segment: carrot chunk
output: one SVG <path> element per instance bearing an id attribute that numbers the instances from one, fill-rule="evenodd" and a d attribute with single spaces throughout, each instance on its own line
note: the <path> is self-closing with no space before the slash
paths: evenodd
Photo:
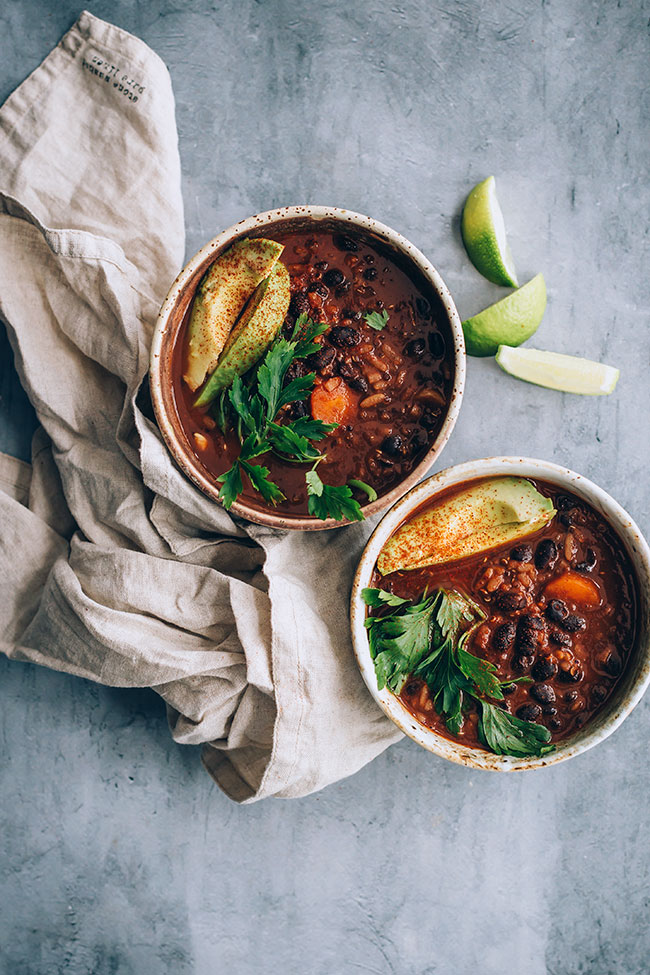
<path id="1" fill-rule="evenodd" d="M 341 423 L 349 419 L 354 412 L 356 405 L 355 398 L 344 381 L 336 376 L 323 383 L 317 384 L 311 393 L 311 411 L 312 417 L 325 423 Z"/>
<path id="2" fill-rule="evenodd" d="M 557 598 L 588 606 L 596 607 L 602 603 L 599 587 L 591 580 L 575 572 L 568 572 L 548 582 L 544 591 L 546 596 L 550 598 Z"/>

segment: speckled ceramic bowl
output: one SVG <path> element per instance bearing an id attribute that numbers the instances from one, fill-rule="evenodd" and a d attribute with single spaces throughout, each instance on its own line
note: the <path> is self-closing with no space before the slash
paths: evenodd
<path id="1" fill-rule="evenodd" d="M 450 294 L 438 272 L 416 247 L 394 230 L 368 217 L 339 208 L 306 205 L 287 207 L 253 216 L 223 231 L 202 248 L 183 269 L 172 286 L 162 307 L 155 327 L 151 350 L 150 373 L 151 394 L 157 421 L 168 448 L 182 472 L 210 498 L 218 502 L 219 482 L 200 462 L 192 450 L 179 419 L 172 389 L 172 352 L 189 304 L 201 279 L 217 256 L 242 237 L 266 235 L 317 225 L 343 232 L 353 227 L 373 240 L 388 245 L 398 261 L 419 271 L 437 295 L 445 312 L 450 336 L 453 342 L 454 381 L 449 405 L 441 430 L 427 453 L 409 476 L 387 493 L 362 508 L 365 517 L 386 509 L 424 476 L 440 453 L 450 436 L 459 413 L 465 381 L 465 354 L 463 334 L 459 317 Z M 232 505 L 231 512 L 256 523 L 285 529 L 316 530 L 340 527 L 345 523 L 333 519 L 321 520 L 306 516 L 289 514 L 240 501 Z"/>
<path id="2" fill-rule="evenodd" d="M 362 675 L 374 699 L 401 730 L 419 744 L 443 758 L 475 768 L 499 771 L 528 770 L 547 766 L 572 758 L 599 743 L 615 731 L 640 700 L 650 681 L 650 549 L 635 523 L 620 505 L 594 483 L 574 472 L 545 461 L 514 457 L 495 457 L 470 462 L 447 469 L 417 485 L 386 514 L 367 543 L 354 579 L 351 603 L 351 621 L 354 649 Z M 370 584 L 377 557 L 387 539 L 418 507 L 448 487 L 473 479 L 496 475 L 512 475 L 539 478 L 558 485 L 582 498 L 604 517 L 620 536 L 636 572 L 639 596 L 639 613 L 636 643 L 623 675 L 607 704 L 584 728 L 566 741 L 559 743 L 554 752 L 540 758 L 520 758 L 500 756 L 454 742 L 421 725 L 390 691 L 378 689 L 365 626 L 366 609 L 360 591 Z"/>

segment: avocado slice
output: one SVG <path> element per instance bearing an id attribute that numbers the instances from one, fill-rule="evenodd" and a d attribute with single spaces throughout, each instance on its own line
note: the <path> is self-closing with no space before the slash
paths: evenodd
<path id="1" fill-rule="evenodd" d="M 206 376 L 216 368 L 219 358 L 233 327 L 245 304 L 261 281 L 267 277 L 284 249 L 283 245 L 268 239 L 259 238 L 239 240 L 216 259 L 200 283 L 194 301 L 189 325 L 185 367 L 182 377 L 192 391 L 198 389 L 204 381 Z"/>
<path id="2" fill-rule="evenodd" d="M 498 477 L 479 482 L 452 496 L 407 522 L 388 540 L 378 557 L 377 567 L 382 576 L 401 570 L 410 570 L 457 560 L 520 538 L 540 529 L 549 522 L 555 513 L 551 500 L 540 494 L 531 482 L 523 478 L 511 477 Z"/>
<path id="3" fill-rule="evenodd" d="M 221 390 L 231 385 L 235 376 L 244 374 L 262 357 L 282 326 L 286 316 L 291 295 L 289 274 L 284 265 L 278 261 L 267 278 L 259 284 L 227 341 L 216 369 L 195 402 L 195 406 L 204 406 L 211 402 Z"/>

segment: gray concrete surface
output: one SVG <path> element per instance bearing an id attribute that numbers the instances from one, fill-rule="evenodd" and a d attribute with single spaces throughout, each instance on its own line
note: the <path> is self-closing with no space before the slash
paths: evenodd
<path id="1" fill-rule="evenodd" d="M 523 975 L 640 975 L 649 969 L 648 697 L 611 740 L 575 761 L 543 772 L 505 777 L 453 767 L 405 740 L 349 780 L 308 799 L 238 808 L 217 791 L 200 767 L 198 751 L 171 743 L 160 702 L 153 693 L 117 691 L 2 659 L 0 969 L 4 975 L 280 974 Z M 623 370 L 615 396 L 594 400 L 553 393 L 508 379 L 491 361 L 470 361 L 466 398 L 458 425 L 439 466 L 501 451 L 553 458 L 593 478 L 616 496 L 648 532 L 649 282 L 648 271 L 648 3 L 643 0 L 546 0 L 514 4 L 501 0 L 358 2 L 354 0 L 223 0 L 100 0 L 89 9 L 142 36 L 167 61 L 176 91 L 189 253 L 230 222 L 259 210 L 294 202 L 322 202 L 356 208 L 397 227 L 421 247 L 443 274 L 464 317 L 499 294 L 472 269 L 459 242 L 458 215 L 465 193 L 479 178 L 495 173 L 521 279 L 544 270 L 550 303 L 535 344 L 612 362 Z M 42 59 L 80 12 L 70 0 L 6 0 L 0 7 L 0 98 L 4 98 Z M 1 335 L 0 448 L 27 458 L 33 417 L 15 378 L 5 335 Z"/>

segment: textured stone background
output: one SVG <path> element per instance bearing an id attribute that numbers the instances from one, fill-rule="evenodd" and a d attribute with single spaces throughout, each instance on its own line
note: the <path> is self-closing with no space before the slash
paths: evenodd
<path id="1" fill-rule="evenodd" d="M 311 798 L 239 808 L 220 794 L 200 767 L 198 751 L 171 743 L 159 699 L 153 693 L 117 691 L 2 659 L 0 969 L 3 975 L 155 975 L 279 973 L 293 975 L 524 973 L 528 975 L 640 975 L 649 969 L 648 697 L 611 740 L 579 759 L 544 772 L 506 777 L 452 766 L 404 740 L 354 777 Z M 467 262 L 458 233 L 459 208 L 471 185 L 495 173 L 520 278 L 545 271 L 550 304 L 535 344 L 608 361 L 623 369 L 616 395 L 598 400 L 560 395 L 511 380 L 490 361 L 470 360 L 466 401 L 442 465 L 504 451 L 555 459 L 599 481 L 648 529 L 649 304 L 648 247 L 648 3 L 641 0 L 546 0 L 513 4 L 502 0 L 366 0 L 223 0 L 100 0 L 89 9 L 142 36 L 168 63 L 176 93 L 190 254 L 227 224 L 257 211 L 298 201 L 337 204 L 369 213 L 401 230 L 430 256 L 452 290 L 463 318 L 499 295 Z M 38 64 L 80 12 L 70 0 L 5 0 L 0 7 L 0 99 Z M 27 459 L 33 420 L 0 331 L 0 448 Z"/>

